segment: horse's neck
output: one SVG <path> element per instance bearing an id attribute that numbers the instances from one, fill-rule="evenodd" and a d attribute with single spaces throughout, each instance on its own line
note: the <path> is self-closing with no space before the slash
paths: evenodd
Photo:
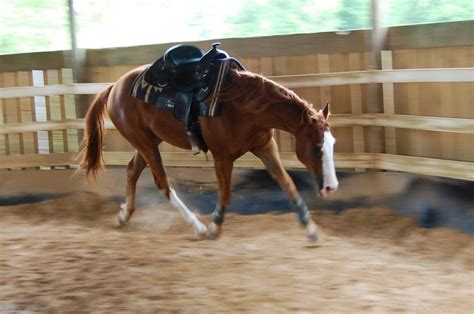
<path id="1" fill-rule="evenodd" d="M 265 120 L 264 124 L 270 128 L 274 128 L 286 131 L 292 134 L 295 134 L 298 127 L 300 126 L 304 107 L 295 103 L 278 103 L 274 104 L 267 109 L 267 117 Z"/>

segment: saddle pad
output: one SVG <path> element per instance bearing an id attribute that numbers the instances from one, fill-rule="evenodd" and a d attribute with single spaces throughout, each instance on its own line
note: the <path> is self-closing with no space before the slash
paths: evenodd
<path id="1" fill-rule="evenodd" d="M 207 97 L 201 101 L 199 101 L 199 116 L 210 117 L 218 115 L 219 111 L 219 95 L 230 68 L 234 68 L 243 69 L 240 63 L 234 58 L 227 58 L 220 60 L 215 60 L 215 64 L 213 68 L 213 74 L 210 84 L 205 88 L 197 90 L 194 94 L 206 93 Z M 132 83 L 129 93 L 130 96 L 157 107 L 169 111 L 176 111 L 175 106 L 178 102 L 176 100 L 179 96 L 180 91 L 161 87 L 150 84 L 144 79 L 148 70 L 151 69 L 149 65 Z M 207 90 L 209 87 L 210 91 Z"/>

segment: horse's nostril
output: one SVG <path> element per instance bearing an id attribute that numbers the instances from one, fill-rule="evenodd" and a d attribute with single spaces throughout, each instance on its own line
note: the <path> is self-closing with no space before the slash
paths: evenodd
<path id="1" fill-rule="evenodd" d="M 330 187 L 328 186 L 325 188 L 326 192 L 331 192 L 333 189 Z"/>

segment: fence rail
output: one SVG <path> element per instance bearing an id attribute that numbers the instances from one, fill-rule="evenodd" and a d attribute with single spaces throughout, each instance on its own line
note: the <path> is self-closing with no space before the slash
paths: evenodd
<path id="1" fill-rule="evenodd" d="M 419 69 L 387 70 L 359 71 L 317 74 L 293 75 L 277 76 L 273 77 L 274 80 L 287 87 L 292 88 L 320 86 L 330 86 L 360 84 L 381 83 L 410 83 L 433 82 L 466 82 L 473 81 L 474 75 L 474 68 L 439 68 L 437 69 Z"/>
<path id="2" fill-rule="evenodd" d="M 342 72 L 318 74 L 291 75 L 277 76 L 269 76 L 269 78 L 289 88 L 295 88 L 321 86 L 351 85 L 356 84 L 385 83 L 401 83 L 442 82 L 470 82 L 474 81 L 474 68 L 440 68 L 438 69 L 420 69 L 386 70 L 360 71 Z M 109 83 L 79 83 L 75 84 L 61 84 L 42 86 L 33 86 L 2 88 L 0 90 L 0 98 L 6 99 L 12 98 L 74 94 L 72 95 L 84 94 L 82 95 L 95 94 L 111 84 Z"/>
<path id="3" fill-rule="evenodd" d="M 369 126 L 390 127 L 422 130 L 470 134 L 474 134 L 474 119 L 436 117 L 428 116 L 419 116 L 375 113 L 371 114 L 337 114 L 331 115 L 331 127 L 360 126 Z M 73 129 L 84 129 L 84 119 L 77 119 L 70 119 L 54 121 L 32 122 L 17 123 L 5 124 L 0 126 L 0 134 L 10 134 L 43 131 L 49 131 Z M 116 129 L 111 121 L 107 117 L 104 121 L 105 129 Z"/>
<path id="4" fill-rule="evenodd" d="M 463 82 L 474 82 L 474 68 L 444 68 L 442 69 L 421 69 L 362 71 L 284 76 L 274 76 L 270 78 L 290 88 L 378 83 Z M 337 168 L 366 168 L 408 172 L 461 179 L 474 181 L 474 163 L 451 160 L 377 153 L 337 153 L 335 157 Z M 414 115 L 403 115 L 391 113 L 359 113 L 357 114 L 340 114 L 331 116 L 331 127 L 362 126 L 372 126 L 469 134 L 474 134 L 474 119 L 437 117 Z M 95 94 L 110 84 L 108 83 L 85 83 L 83 84 L 57 84 L 42 86 L 9 87 L 0 89 L 0 99 L 14 99 L 38 96 Z M 77 154 L 69 152 L 63 153 L 37 154 L 13 154 L 0 156 L 0 169 L 23 168 L 47 166 L 77 165 Z M 0 135 L 32 133 L 43 131 L 50 132 L 83 129 L 83 119 L 63 119 L 57 120 L 7 123 L 0 125 Z M 174 152 L 165 152 L 162 157 L 169 166 L 195 166 L 202 167 L 213 166 L 212 162 L 206 160 L 201 156 L 195 156 L 189 153 Z M 131 152 L 104 152 L 105 163 L 109 165 L 125 165 L 131 156 Z M 248 154 L 237 160 L 236 167 L 263 167 L 260 161 Z M 281 153 L 283 164 L 288 167 L 302 167 L 294 153 Z M 110 120 L 106 120 L 106 128 L 115 129 Z M 4 100 L 4 106 L 8 107 L 11 103 Z M 19 102 L 10 102 L 17 105 Z"/>
<path id="5" fill-rule="evenodd" d="M 335 153 L 335 163 L 338 168 L 363 168 L 406 172 L 474 181 L 474 163 L 421 157 L 394 155 L 390 154 L 352 153 Z M 31 168 L 45 166 L 64 166 L 66 165 L 74 167 L 78 165 L 78 155 L 74 153 L 53 153 L 51 154 L 38 154 L 22 155 L 0 156 L 0 169 Z M 164 163 L 168 166 L 205 167 L 214 167 L 212 156 L 209 156 L 209 161 L 202 155 L 195 156 L 189 153 L 177 152 L 161 152 Z M 126 165 L 132 156 L 133 152 L 113 152 L 105 151 L 104 156 L 105 164 L 111 166 L 122 166 Z M 251 154 L 247 154 L 236 160 L 235 167 L 254 168 L 264 168 L 263 164 Z M 294 153 L 280 153 L 283 164 L 289 168 L 302 168 L 304 167 L 296 157 Z"/>

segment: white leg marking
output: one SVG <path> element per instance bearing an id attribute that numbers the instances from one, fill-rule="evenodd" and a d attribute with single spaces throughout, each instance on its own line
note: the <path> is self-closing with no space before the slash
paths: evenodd
<path id="1" fill-rule="evenodd" d="M 307 225 L 306 228 L 306 234 L 308 238 L 312 241 L 320 241 L 324 239 L 324 235 L 322 231 L 320 229 L 314 222 L 313 220 L 310 220 Z"/>
<path id="2" fill-rule="evenodd" d="M 127 203 L 122 203 L 120 206 L 121 210 L 119 211 L 118 218 L 120 225 L 123 226 L 127 223 L 130 218 L 130 213 L 127 208 Z"/>
<path id="3" fill-rule="evenodd" d="M 207 235 L 208 231 L 207 227 L 202 223 L 192 211 L 188 208 L 187 207 L 178 196 L 175 190 L 171 188 L 170 191 L 170 200 L 172 205 L 179 210 L 179 211 L 188 222 L 193 225 L 193 226 L 195 230 L 200 236 L 203 236 Z"/>
<path id="4" fill-rule="evenodd" d="M 336 175 L 333 150 L 334 150 L 335 139 L 332 135 L 330 131 L 324 131 L 324 143 L 322 149 L 323 154 L 322 157 L 323 179 L 323 188 L 321 191 L 322 196 L 324 197 L 328 195 L 330 191 L 335 191 L 338 187 L 339 183 Z M 331 189 L 328 191 L 325 189 L 327 188 Z"/>

